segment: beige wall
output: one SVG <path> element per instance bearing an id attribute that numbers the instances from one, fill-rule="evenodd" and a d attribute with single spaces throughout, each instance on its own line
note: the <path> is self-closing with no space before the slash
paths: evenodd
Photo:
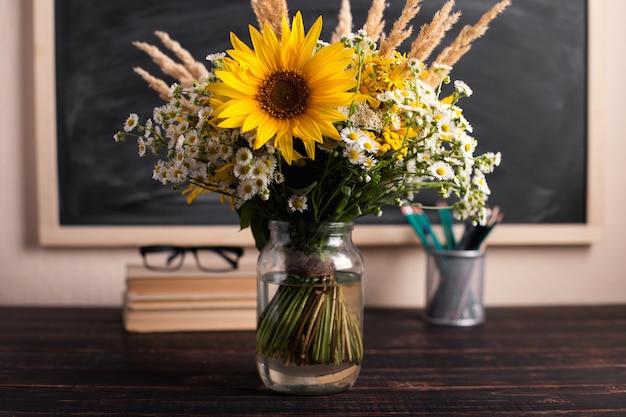
<path id="1" fill-rule="evenodd" d="M 37 240 L 33 113 L 33 101 L 37 96 L 32 87 L 32 26 L 30 12 L 39 0 L 0 0 L 0 116 L 2 131 L 0 154 L 0 174 L 2 189 L 0 204 L 0 305 L 119 305 L 124 285 L 125 264 L 139 261 L 135 249 L 49 249 L 38 247 Z M 623 120 L 622 107 L 626 89 L 623 79 L 623 70 L 626 66 L 626 51 L 623 45 L 626 33 L 622 18 L 626 13 L 626 3 L 622 0 L 605 0 L 609 11 L 606 18 L 607 65 L 604 72 L 594 75 L 602 78 L 607 87 L 604 112 L 607 125 L 604 152 L 605 199 L 602 203 L 606 228 L 603 241 L 587 247 L 492 247 L 488 256 L 486 278 L 486 305 L 626 303 L 626 249 L 626 222 L 623 208 L 626 204 L 626 187 L 623 171 L 625 134 L 620 124 Z M 424 256 L 421 250 L 414 248 L 368 248 L 362 250 L 367 266 L 366 302 L 370 305 L 421 306 L 424 298 Z M 244 269 L 253 272 L 256 254 L 250 249 L 244 261 Z"/>

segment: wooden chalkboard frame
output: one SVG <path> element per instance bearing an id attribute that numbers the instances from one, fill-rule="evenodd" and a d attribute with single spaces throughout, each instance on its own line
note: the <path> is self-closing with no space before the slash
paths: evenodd
<path id="1" fill-rule="evenodd" d="M 121 247 L 160 243 L 179 244 L 229 244 L 247 246 L 254 245 L 249 231 L 240 231 L 237 225 L 201 226 L 71 226 L 59 224 L 59 211 L 56 124 L 54 6 L 54 0 L 41 0 L 33 7 L 35 84 L 36 98 L 36 151 L 39 241 L 41 245 L 53 247 Z M 602 165 L 604 128 L 602 107 L 605 102 L 603 83 L 605 48 L 603 24 L 606 7 L 604 0 L 588 1 L 588 22 L 587 163 L 586 223 L 581 224 L 504 224 L 498 227 L 490 237 L 490 245 L 522 246 L 533 245 L 585 245 L 598 241 L 602 237 L 603 217 L 602 209 L 603 195 Z M 354 235 L 357 244 L 364 246 L 416 244 L 418 240 L 408 225 L 367 225 L 357 225 Z"/>

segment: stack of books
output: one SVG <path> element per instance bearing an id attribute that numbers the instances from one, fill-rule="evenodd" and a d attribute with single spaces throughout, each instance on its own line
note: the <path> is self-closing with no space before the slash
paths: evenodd
<path id="1" fill-rule="evenodd" d="M 126 287 L 123 303 L 123 320 L 125 329 L 130 332 L 208 331 L 217 330 L 254 330 L 256 326 L 256 277 L 242 274 L 236 271 L 231 273 L 211 274 L 195 269 L 183 269 L 172 272 L 151 271 L 140 265 L 128 265 L 127 270 Z"/>

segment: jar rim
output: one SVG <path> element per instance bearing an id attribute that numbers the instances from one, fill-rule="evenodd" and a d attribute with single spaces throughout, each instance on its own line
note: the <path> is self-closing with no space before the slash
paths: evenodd
<path id="1" fill-rule="evenodd" d="M 321 222 L 319 223 L 313 223 L 310 225 L 318 225 L 316 226 L 329 229 L 333 228 L 340 228 L 347 229 L 345 228 L 353 229 L 355 223 L 351 222 Z M 287 228 L 294 223 L 282 220 L 269 220 L 269 226 L 272 227 Z"/>

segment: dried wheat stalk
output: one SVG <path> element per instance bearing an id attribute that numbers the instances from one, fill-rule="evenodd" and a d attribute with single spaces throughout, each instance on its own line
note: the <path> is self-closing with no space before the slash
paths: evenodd
<path id="1" fill-rule="evenodd" d="M 339 42 L 342 36 L 352 33 L 352 17 L 349 0 L 342 0 L 341 8 L 338 17 L 338 23 L 333 34 L 331 38 L 331 43 Z"/>
<path id="2" fill-rule="evenodd" d="M 407 55 L 411 58 L 416 58 L 421 62 L 425 62 L 433 51 L 441 42 L 444 38 L 446 34 L 458 20 L 461 14 L 459 11 L 451 14 L 454 4 L 454 0 L 449 0 L 434 16 L 431 22 L 422 26 L 420 32 L 411 45 L 410 53 Z"/>
<path id="3" fill-rule="evenodd" d="M 401 14 L 394 24 L 391 31 L 388 36 L 381 40 L 379 47 L 379 54 L 383 56 L 391 56 L 395 50 L 399 47 L 402 42 L 411 36 L 412 32 L 412 26 L 407 26 L 419 12 L 421 0 L 407 0 Z"/>
<path id="4" fill-rule="evenodd" d="M 449 46 L 444 49 L 434 61 L 435 64 L 451 67 L 459 61 L 461 57 L 471 49 L 472 42 L 483 35 L 488 30 L 488 24 L 510 4 L 510 0 L 502 0 L 491 9 L 483 15 L 475 25 L 468 25 L 463 28 L 455 40 Z M 432 72 L 428 81 L 430 85 L 436 85 L 439 81 L 439 77 Z"/>
<path id="5" fill-rule="evenodd" d="M 193 75 L 186 69 L 184 65 L 177 63 L 164 53 L 157 47 L 144 42 L 134 41 L 133 45 L 148 54 L 152 59 L 161 69 L 163 73 L 177 79 L 181 86 L 186 88 L 192 86 L 194 81 Z"/>
<path id="6" fill-rule="evenodd" d="M 384 11 L 386 7 L 386 0 L 373 0 L 370 8 L 368 14 L 366 21 L 362 29 L 365 31 L 372 41 L 377 42 L 382 34 L 385 25 L 385 21 L 383 19 L 384 15 Z"/>
<path id="7" fill-rule="evenodd" d="M 143 69 L 139 67 L 134 67 L 133 70 L 138 74 L 148 83 L 149 87 L 158 93 L 160 98 L 165 101 L 169 101 L 169 86 L 162 80 L 153 76 L 149 73 Z"/>
<path id="8" fill-rule="evenodd" d="M 201 62 L 196 61 L 188 51 L 181 46 L 179 42 L 172 40 L 166 32 L 160 31 L 156 31 L 155 34 L 168 49 L 176 55 L 191 75 L 196 79 L 198 79 L 209 73 L 207 69 Z"/>
<path id="9" fill-rule="evenodd" d="M 282 30 L 282 21 L 283 17 L 288 18 L 288 9 L 286 0 L 251 0 L 251 6 L 256 16 L 259 27 L 262 31 L 264 24 L 268 24 L 277 36 L 280 37 Z"/>

